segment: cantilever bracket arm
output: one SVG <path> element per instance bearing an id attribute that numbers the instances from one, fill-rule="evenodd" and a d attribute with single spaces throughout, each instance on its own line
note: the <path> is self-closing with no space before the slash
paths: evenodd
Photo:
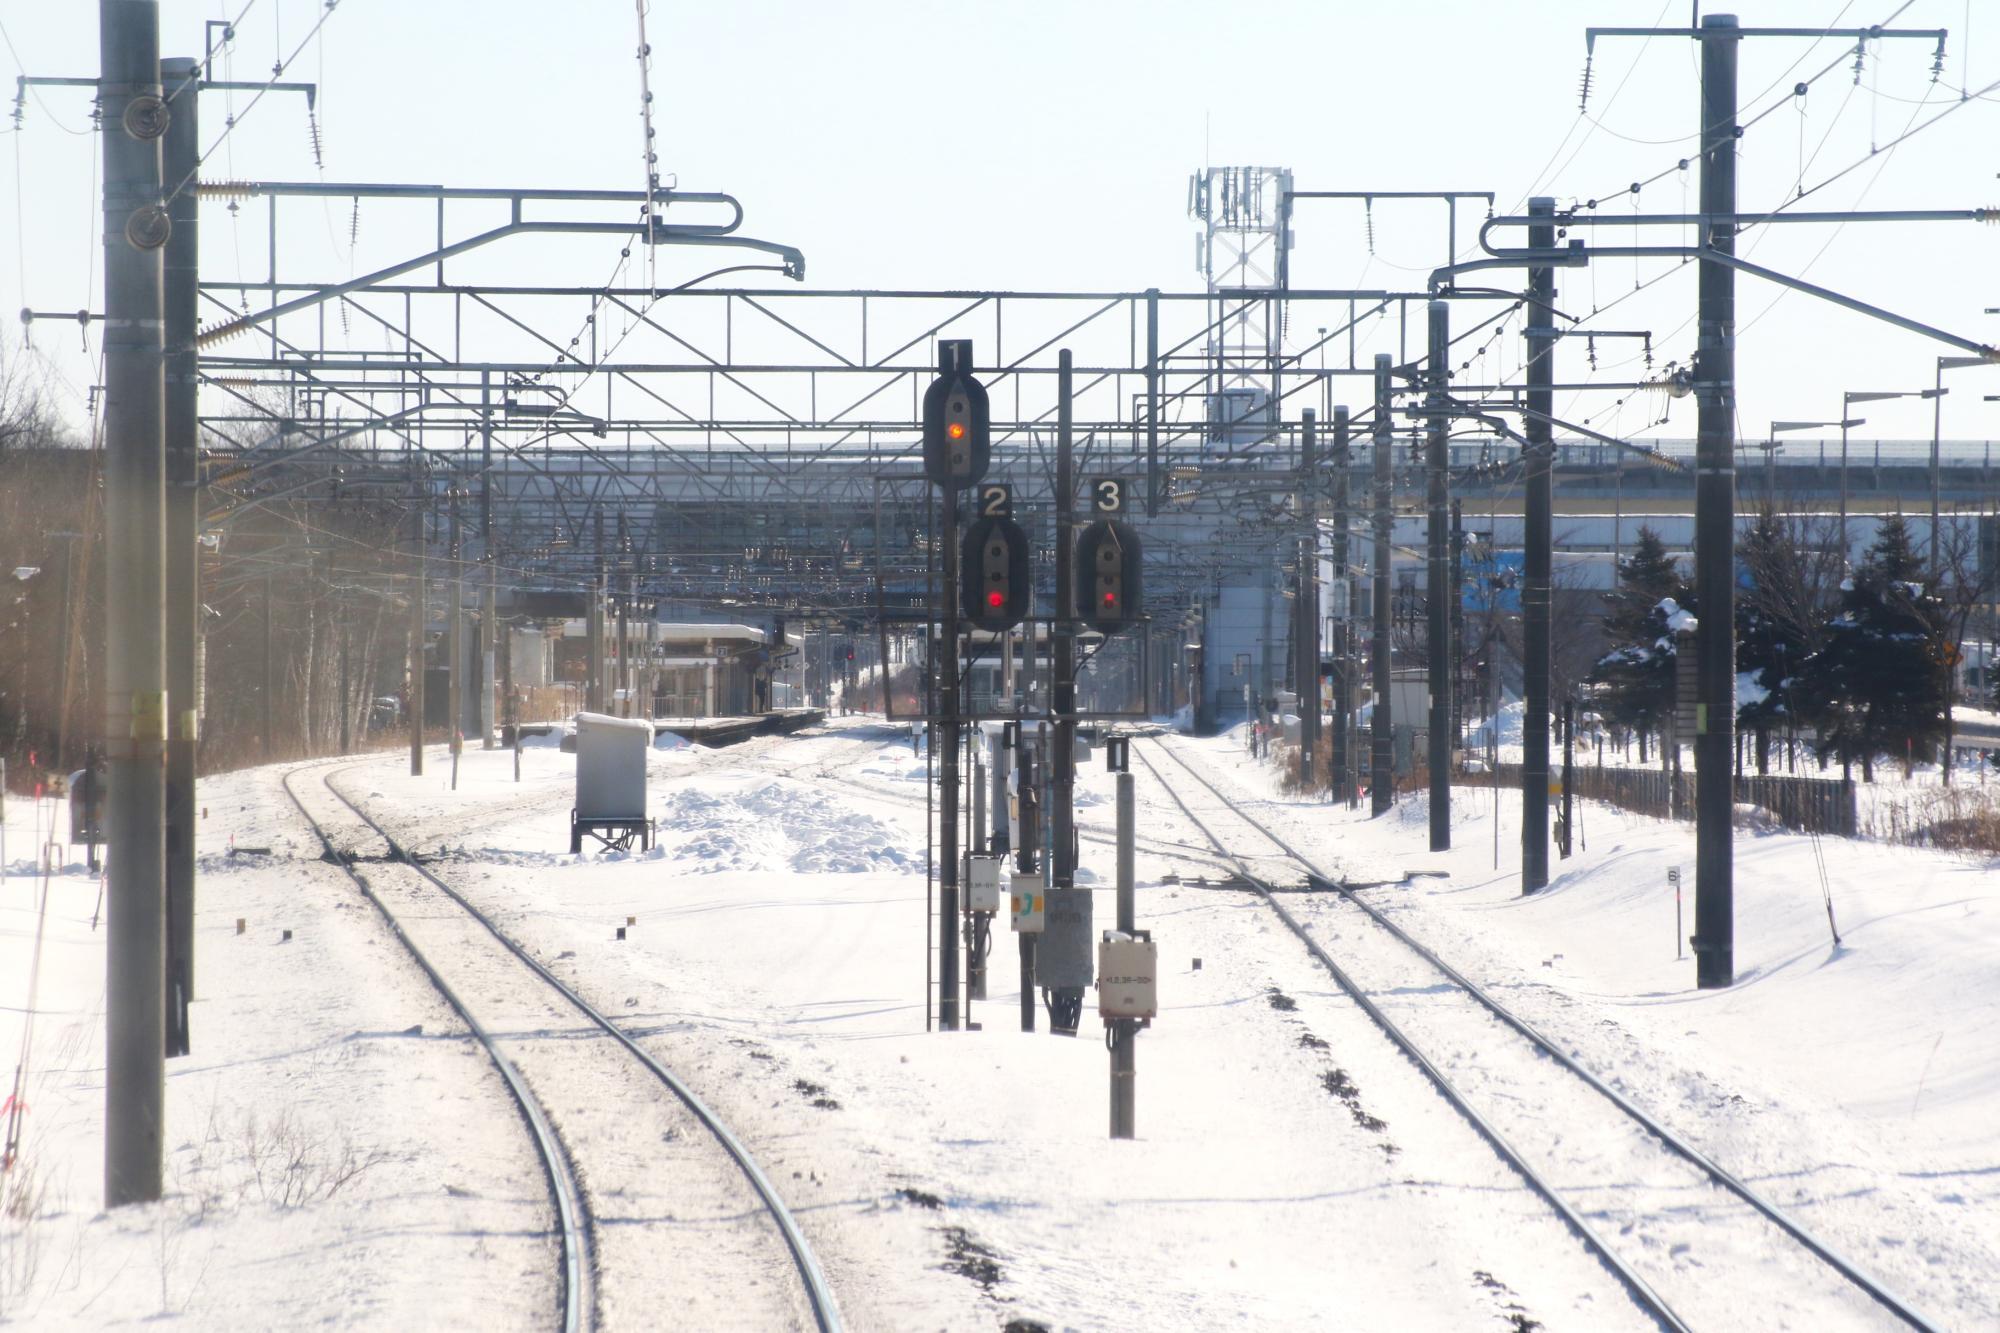
<path id="1" fill-rule="evenodd" d="M 688 230 L 644 223 L 527 221 L 516 220 L 343 283 L 334 284 L 289 301 L 224 322 L 197 335 L 196 348 L 205 348 L 281 317 L 372 286 L 380 282 L 520 233 L 635 235 L 652 244 L 743 247 L 778 255 L 784 262 L 786 276 L 803 281 L 805 256 L 795 248 L 748 237 L 715 234 L 705 229 Z"/>
<path id="2" fill-rule="evenodd" d="M 1688 471 L 1687 465 L 1657 451 L 1629 441 L 1617 438 L 1527 407 L 1523 404 L 1507 404 L 1491 403 L 1473 407 L 1451 399 L 1451 415 L 1481 422 L 1522 444 L 1524 448 L 1531 447 L 1531 442 L 1502 419 L 1491 414 L 1495 412 L 1513 412 L 1542 421 L 1598 442 L 1615 446 L 1636 454 L 1652 464 L 1666 470 L 1683 473 Z"/>
<path id="3" fill-rule="evenodd" d="M 1455 273 L 1510 267 L 1584 267 L 1594 258 L 1678 258 L 1711 261 L 1844 307 L 1973 354 L 1988 362 L 2000 362 L 2000 348 L 1956 335 L 1861 300 L 1758 265 L 1737 256 L 1705 246 L 1621 246 L 1589 248 L 1579 239 L 1571 239 L 1566 248 L 1553 250 L 1500 250 L 1490 257 L 1436 268 L 1428 279 L 1433 290 L 1445 290 Z"/>

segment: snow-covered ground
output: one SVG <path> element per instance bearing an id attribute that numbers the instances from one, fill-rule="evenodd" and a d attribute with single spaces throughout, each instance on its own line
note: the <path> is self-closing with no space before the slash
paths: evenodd
<path id="1" fill-rule="evenodd" d="M 454 792 L 441 754 L 414 780 L 400 754 L 343 762 L 335 780 L 519 939 L 674 1068 L 744 1137 L 800 1217 L 855 1329 L 1141 1328 L 1612 1329 L 1650 1326 L 1618 1285 L 1247 894 L 1174 882 L 1204 845 L 1142 771 L 1138 919 L 1162 942 L 1163 1015 L 1139 1040 L 1139 1139 L 1106 1138 L 1108 1062 L 1089 1008 L 1079 1040 L 1019 1033 L 1013 945 L 1001 923 L 976 1033 L 928 1034 L 923 761 L 895 731 L 858 722 L 721 749 L 656 750 L 648 760 L 661 841 L 650 855 L 566 854 L 574 755 L 529 748 L 517 787 L 510 753 L 468 751 Z M 550 1211 L 529 1145 L 498 1079 L 291 808 L 270 769 L 204 782 L 194 1055 L 169 1063 L 168 1200 L 107 1215 L 100 1210 L 103 961 L 94 876 L 32 874 L 38 810 L 8 802 L 8 874 L 0 883 L 0 1053 L 9 1076 L 32 1009 L 22 1166 L 26 1206 L 0 1220 L 0 1319 L 59 1329 L 169 1321 L 187 1327 L 545 1327 L 554 1309 Z M 1501 866 L 1494 868 L 1493 792 L 1462 793 L 1451 854 L 1426 853 L 1421 801 L 1379 820 L 1277 795 L 1274 773 L 1228 738 L 1170 741 L 1329 870 L 1398 881 L 1375 899 L 1645 1103 L 1952 1328 L 2000 1327 L 2000 894 L 1990 865 L 1932 853 L 1825 841 L 1823 863 L 1845 943 L 1832 947 L 1812 840 L 1747 834 L 1738 842 L 1738 986 L 1699 994 L 1676 950 L 1669 864 L 1694 867 L 1690 830 L 1592 805 L 1580 820 L 1583 845 L 1544 895 L 1516 896 L 1518 795 L 1499 794 Z M 617 1183 L 594 1181 L 600 1221 L 644 1242 L 606 1252 L 686 1265 L 707 1229 L 654 1197 L 606 1210 Z M 1095 763 L 1079 770 L 1084 866 L 1110 922 L 1110 777 Z M 688 1318 L 607 1307 L 607 1326 L 756 1326 L 724 1297 Z M 588 1089 L 564 1088 L 565 1135 L 592 1134 Z M 1741 1328 L 1775 1327 L 1745 1290 Z M 606 1079 L 603 1104 L 639 1094 Z"/>

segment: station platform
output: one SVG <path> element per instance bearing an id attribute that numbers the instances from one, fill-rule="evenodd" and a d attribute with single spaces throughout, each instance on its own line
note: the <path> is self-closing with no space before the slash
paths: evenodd
<path id="1" fill-rule="evenodd" d="M 668 734 L 679 736 L 692 743 L 710 746 L 727 746 L 755 736 L 793 733 L 824 721 L 825 713 L 823 709 L 789 708 L 758 715 L 690 718 L 651 718 L 655 735 Z M 517 731 L 533 745 L 535 737 L 561 737 L 564 750 L 571 748 L 571 738 L 564 736 L 567 726 L 564 722 L 522 723 Z M 513 748 L 516 728 L 504 726 L 500 729 L 501 748 Z"/>
<path id="2" fill-rule="evenodd" d="M 729 745 L 755 736 L 793 733 L 824 720 L 825 714 L 821 709 L 792 708 L 774 710 L 768 714 L 732 717 L 678 718 L 654 718 L 655 733 L 668 733 L 680 736 L 693 743 L 714 746 Z"/>

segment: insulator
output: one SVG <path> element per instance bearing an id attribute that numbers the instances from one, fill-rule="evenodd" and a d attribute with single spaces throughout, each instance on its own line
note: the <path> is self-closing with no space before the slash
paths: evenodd
<path id="1" fill-rule="evenodd" d="M 204 349 L 248 332 L 251 326 L 248 321 L 239 319 L 212 326 L 199 332 L 196 337 L 195 342 L 197 349 Z"/>
<path id="2" fill-rule="evenodd" d="M 255 196 L 256 192 L 255 186 L 251 182 L 236 180 L 202 180 L 197 183 L 196 189 L 198 198 L 209 198 L 247 199 Z"/>
<path id="3" fill-rule="evenodd" d="M 1586 61 L 1580 81 L 1579 106 L 1580 115 L 1586 110 L 1592 84 L 1593 72 L 1593 55 L 1587 54 Z"/>
<path id="4" fill-rule="evenodd" d="M 308 117 L 309 134 L 312 152 L 316 167 L 323 170 L 323 146 L 321 133 L 315 112 L 308 110 Z"/>

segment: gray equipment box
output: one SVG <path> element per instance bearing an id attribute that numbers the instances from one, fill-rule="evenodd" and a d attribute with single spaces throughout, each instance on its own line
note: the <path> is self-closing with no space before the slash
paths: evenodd
<path id="1" fill-rule="evenodd" d="M 1081 888 L 1052 888 L 1046 892 L 1046 920 L 1036 957 L 1036 978 L 1039 984 L 1054 989 L 1088 989 L 1093 982 L 1095 933 L 1092 928 L 1092 895 L 1090 890 Z"/>
<path id="2" fill-rule="evenodd" d="M 571 821 L 571 852 L 581 852 L 584 834 L 594 837 L 610 849 L 628 851 L 636 838 L 642 847 L 650 847 L 654 829 L 653 821 L 647 817 L 646 762 L 652 739 L 652 727 L 649 721 L 582 712 L 576 715 L 576 767 L 575 800 Z"/>

